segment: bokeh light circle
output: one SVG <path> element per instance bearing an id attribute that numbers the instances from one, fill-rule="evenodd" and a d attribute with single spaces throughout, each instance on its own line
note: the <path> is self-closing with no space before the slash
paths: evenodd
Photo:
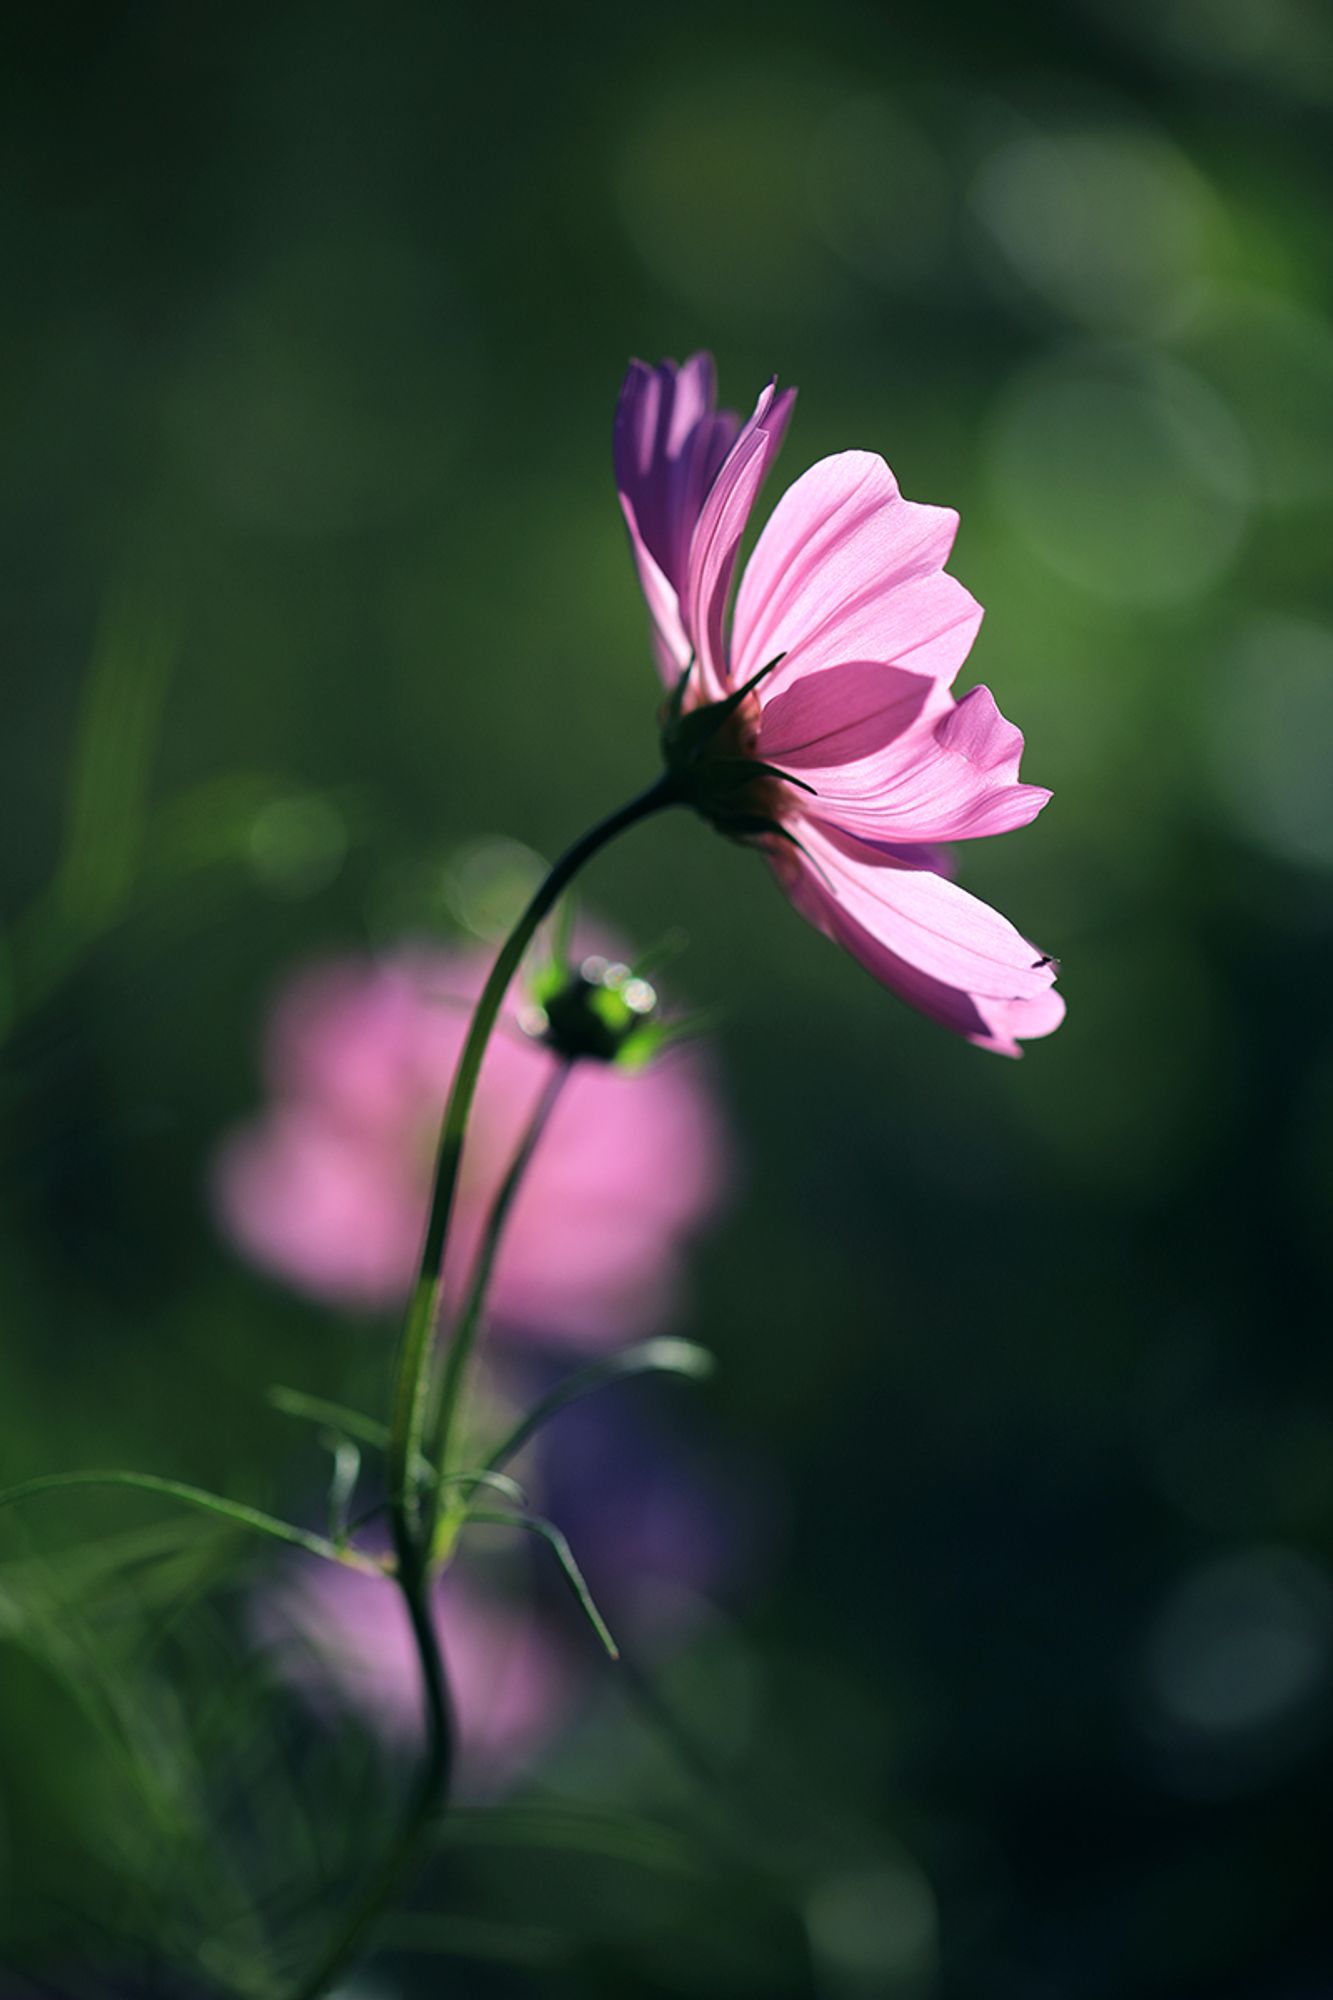
<path id="1" fill-rule="evenodd" d="M 1100 597 L 1135 606 L 1169 605 L 1189 600 L 1216 585 L 1233 562 L 1245 528 L 1252 494 L 1253 466 L 1243 438 L 1221 398 L 1188 369 L 1136 348 L 1107 346 L 1061 354 L 1038 364 L 1010 384 L 995 414 L 990 443 L 990 469 L 1000 504 L 1014 527 L 1044 562 L 1070 582 Z"/>

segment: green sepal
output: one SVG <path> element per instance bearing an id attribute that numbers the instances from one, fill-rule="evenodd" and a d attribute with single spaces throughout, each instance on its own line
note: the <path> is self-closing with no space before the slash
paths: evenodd
<path id="1" fill-rule="evenodd" d="M 785 651 L 776 656 L 754 674 L 746 683 L 718 701 L 702 704 L 685 715 L 681 712 L 689 668 L 673 691 L 663 729 L 663 742 L 668 764 L 673 769 L 691 761 L 737 711 L 749 695 L 786 657 Z"/>
<path id="2" fill-rule="evenodd" d="M 724 826 L 718 828 L 730 837 L 739 840 L 776 836 L 802 852 L 800 841 L 788 828 L 770 815 L 750 813 L 729 816 Z"/>
<path id="3" fill-rule="evenodd" d="M 684 717 L 678 711 L 673 730 L 673 748 L 679 747 L 687 758 L 713 738 L 733 716 L 762 680 L 766 680 L 776 666 L 781 666 L 788 654 L 780 652 L 739 688 L 735 688 L 719 702 L 707 702 Z M 681 698 L 685 698 L 685 690 L 681 690 Z"/>
<path id="4" fill-rule="evenodd" d="M 663 706 L 662 721 L 664 730 L 674 727 L 681 717 L 686 692 L 694 664 L 694 656 L 692 656 L 671 690 Z"/>

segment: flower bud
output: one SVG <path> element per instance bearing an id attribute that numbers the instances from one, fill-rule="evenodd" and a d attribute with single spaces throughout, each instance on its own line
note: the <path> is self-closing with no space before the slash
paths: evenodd
<path id="1" fill-rule="evenodd" d="M 569 1062 L 588 1059 L 636 1068 L 646 1062 L 662 1043 L 664 1030 L 657 1018 L 659 1003 L 655 988 L 625 964 L 592 954 L 573 967 L 553 963 L 534 981 L 520 1019 L 524 1030 Z"/>

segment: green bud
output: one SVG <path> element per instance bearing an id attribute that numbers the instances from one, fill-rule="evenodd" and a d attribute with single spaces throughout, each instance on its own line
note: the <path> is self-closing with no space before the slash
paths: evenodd
<path id="1" fill-rule="evenodd" d="M 661 1045 L 665 1034 L 657 1018 L 659 1003 L 656 989 L 628 966 L 593 954 L 574 967 L 552 964 L 533 983 L 529 1004 L 520 1019 L 525 1030 L 568 1061 L 588 1059 L 639 1068 Z"/>

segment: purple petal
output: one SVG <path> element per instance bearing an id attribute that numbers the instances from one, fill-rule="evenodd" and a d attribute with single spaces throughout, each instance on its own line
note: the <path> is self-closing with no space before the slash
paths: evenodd
<path id="1" fill-rule="evenodd" d="M 688 661 L 690 649 L 681 620 L 680 603 L 684 592 L 690 542 L 704 499 L 741 426 L 736 413 L 716 410 L 715 370 L 710 356 L 699 352 L 679 368 L 669 361 L 652 370 L 637 360 L 631 364 L 619 400 L 614 427 L 613 454 L 617 484 L 630 535 L 631 548 L 654 625 L 654 649 L 664 678 L 670 684 Z"/>

